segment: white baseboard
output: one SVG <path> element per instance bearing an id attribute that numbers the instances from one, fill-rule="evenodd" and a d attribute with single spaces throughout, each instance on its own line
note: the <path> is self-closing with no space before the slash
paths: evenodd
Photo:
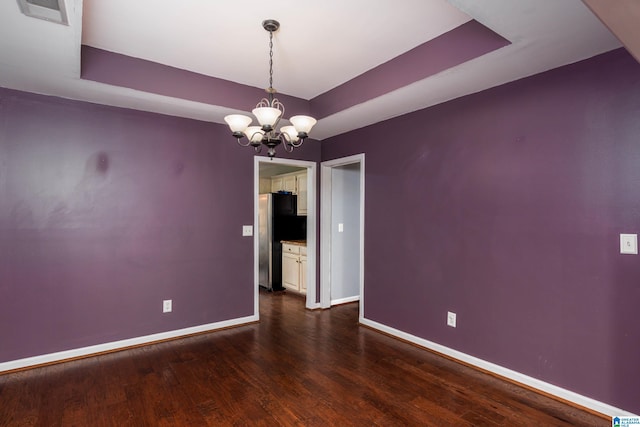
<path id="1" fill-rule="evenodd" d="M 490 372 L 502 377 L 506 378 L 535 389 L 611 417 L 617 416 L 638 417 L 636 415 L 624 410 L 545 382 L 518 372 L 509 369 L 427 340 L 418 337 L 374 321 L 361 317 L 360 322 L 364 325 L 407 341 L 417 345 Z"/>
<path id="2" fill-rule="evenodd" d="M 259 320 L 258 315 L 254 315 L 245 317 L 234 319 L 165 332 L 139 337 L 79 348 L 53 353 L 31 357 L 0 363 L 0 372 L 2 372 L 61 361 L 75 358 L 88 356 L 109 351 L 114 351 L 125 348 L 175 338 L 203 332 L 207 332 L 254 322 Z"/>
<path id="3" fill-rule="evenodd" d="M 360 299 L 359 294 L 355 296 L 338 299 L 332 299 L 331 301 L 331 305 L 337 305 L 349 303 L 359 301 Z"/>
<path id="4" fill-rule="evenodd" d="M 314 304 L 307 305 L 306 308 L 312 310 L 320 309 L 321 308 L 320 303 L 312 303 Z"/>

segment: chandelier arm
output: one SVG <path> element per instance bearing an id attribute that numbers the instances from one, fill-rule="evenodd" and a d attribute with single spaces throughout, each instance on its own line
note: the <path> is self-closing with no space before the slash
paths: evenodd
<path id="1" fill-rule="evenodd" d="M 273 98 L 271 102 L 271 107 L 275 108 L 281 111 L 282 113 L 281 117 L 284 117 L 285 111 L 285 107 L 277 98 Z"/>
<path id="2" fill-rule="evenodd" d="M 272 101 L 272 107 L 277 109 L 281 111 L 282 112 L 281 114 L 276 121 L 273 127 L 276 130 L 281 120 L 284 116 L 285 112 L 285 108 L 283 104 L 276 98 L 275 97 Z"/>
<path id="3" fill-rule="evenodd" d="M 262 98 L 256 105 L 256 108 L 267 107 L 272 107 L 271 102 L 270 100 L 266 98 Z"/>
<path id="4" fill-rule="evenodd" d="M 292 153 L 293 152 L 295 147 L 291 143 L 291 142 L 284 140 L 283 145 L 284 148 L 286 152 Z"/>
<path id="5" fill-rule="evenodd" d="M 241 142 L 243 141 L 243 138 L 237 138 L 237 143 L 241 146 L 246 147 L 250 145 L 251 141 L 249 140 L 248 139 L 246 143 Z"/>
<path id="6" fill-rule="evenodd" d="M 285 151 L 290 153 L 294 151 L 294 147 L 290 140 L 288 135 L 285 133 L 280 132 L 277 134 L 277 138 L 281 141 Z"/>
<path id="7" fill-rule="evenodd" d="M 296 148 L 300 147 L 304 143 L 304 139 L 301 139 L 297 142 L 289 142 L 290 145 L 292 145 L 292 147 Z"/>

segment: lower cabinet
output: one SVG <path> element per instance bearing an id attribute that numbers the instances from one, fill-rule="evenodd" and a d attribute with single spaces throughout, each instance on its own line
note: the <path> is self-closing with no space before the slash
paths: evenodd
<path id="1" fill-rule="evenodd" d="M 300 264 L 299 262 L 300 270 L 300 292 L 306 294 L 307 288 L 306 281 L 307 263 L 307 259 L 306 255 L 301 255 L 300 258 Z"/>
<path id="2" fill-rule="evenodd" d="M 289 253 L 283 252 L 282 261 L 282 282 L 284 287 L 297 291 L 299 291 L 300 287 L 300 266 L 299 255 L 294 255 Z"/>
<path id="3" fill-rule="evenodd" d="M 307 262 L 306 251 L 306 247 L 302 247 L 298 245 L 294 245 L 283 243 L 282 268 L 282 283 L 285 288 L 302 293 L 306 293 L 306 268 Z M 303 256 L 300 252 L 304 252 Z"/>

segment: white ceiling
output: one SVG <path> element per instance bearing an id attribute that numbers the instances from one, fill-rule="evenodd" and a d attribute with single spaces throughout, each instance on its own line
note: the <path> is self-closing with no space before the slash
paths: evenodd
<path id="1" fill-rule="evenodd" d="M 262 19 L 273 18 L 281 21 L 281 29 L 274 36 L 274 86 L 281 92 L 308 100 L 473 18 L 510 41 L 510 45 L 320 120 L 312 132 L 312 137 L 322 139 L 383 120 L 596 55 L 622 46 L 580 0 L 376 0 L 326 0 L 319 2 L 292 0 L 247 0 L 221 1 L 199 0 L 65 0 L 69 15 L 69 27 L 23 16 L 15 0 L 0 1 L 0 86 L 10 88 L 221 123 L 232 109 L 132 90 L 80 79 L 80 43 L 95 47 L 257 87 L 268 85 L 268 33 L 261 28 Z"/>
<path id="2" fill-rule="evenodd" d="M 310 99 L 384 62 L 468 21 L 469 17 L 443 0 L 400 0 L 373 8 L 371 0 L 324 0 L 320 2 L 304 2 L 302 8 L 299 0 L 256 1 L 252 0 L 217 1 L 195 0 L 136 0 L 84 0 L 82 42 L 87 45 L 257 87 L 268 87 L 269 36 L 260 23 L 266 19 L 277 19 L 281 24 L 280 30 L 274 33 L 274 87 L 281 92 L 306 99 Z M 439 16 L 438 21 L 425 22 L 431 16 Z"/>

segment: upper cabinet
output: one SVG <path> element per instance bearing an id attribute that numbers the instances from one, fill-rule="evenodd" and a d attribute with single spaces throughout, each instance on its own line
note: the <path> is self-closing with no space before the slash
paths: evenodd
<path id="1" fill-rule="evenodd" d="M 296 174 L 294 175 L 285 175 L 281 178 L 283 179 L 282 186 L 284 191 L 290 192 L 294 194 L 297 194 L 298 190 L 297 183 L 297 179 L 298 175 Z M 306 171 L 305 174 L 306 176 Z"/>
<path id="2" fill-rule="evenodd" d="M 298 197 L 297 201 L 298 215 L 307 215 L 307 174 L 305 170 L 304 172 L 297 175 L 297 193 Z"/>
<path id="3" fill-rule="evenodd" d="M 276 193 L 284 190 L 283 182 L 283 178 L 280 176 L 273 176 L 271 179 L 271 191 L 272 193 Z"/>
<path id="4" fill-rule="evenodd" d="M 281 191 L 286 191 L 298 195 L 297 204 L 298 208 L 297 213 L 298 216 L 307 216 L 307 173 L 306 169 L 301 171 L 279 175 L 271 177 L 271 192 L 273 193 Z"/>

